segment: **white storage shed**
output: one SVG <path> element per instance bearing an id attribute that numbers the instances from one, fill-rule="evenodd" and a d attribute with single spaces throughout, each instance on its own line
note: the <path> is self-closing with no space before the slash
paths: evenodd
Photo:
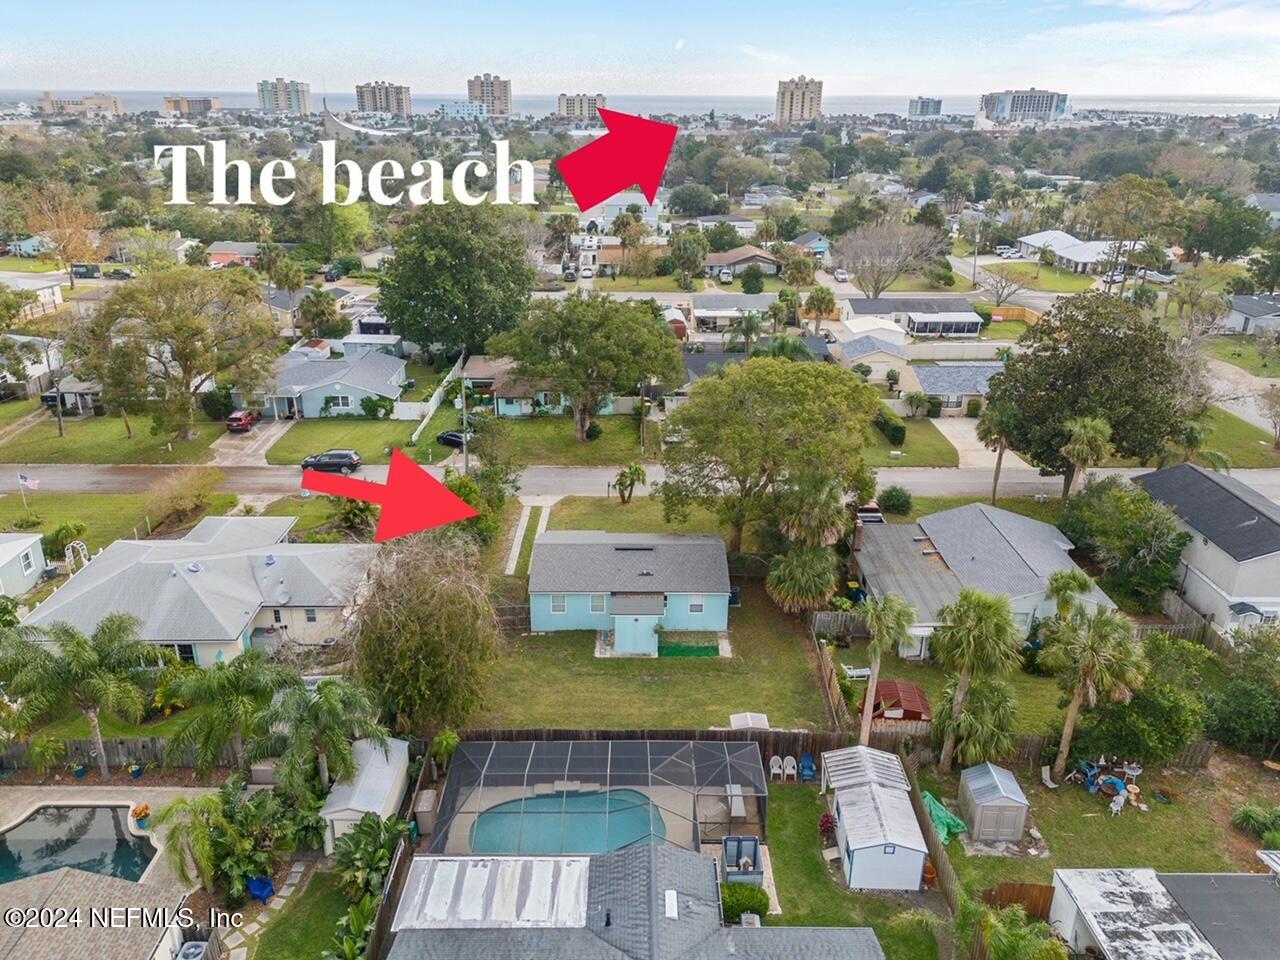
<path id="1" fill-rule="evenodd" d="M 959 796 L 961 815 L 968 825 L 970 838 L 975 841 L 1019 841 L 1022 837 L 1029 808 L 1029 802 L 1011 771 L 987 762 L 966 769 L 962 772 Z"/>
<path id="2" fill-rule="evenodd" d="M 362 739 L 353 743 L 356 765 L 355 775 L 349 780 L 341 781 L 333 785 L 321 813 L 327 824 L 324 845 L 325 855 L 331 855 L 337 838 L 350 831 L 366 813 L 372 812 L 385 819 L 398 811 L 408 785 L 408 742 L 390 738 L 385 752 L 374 740 Z"/>

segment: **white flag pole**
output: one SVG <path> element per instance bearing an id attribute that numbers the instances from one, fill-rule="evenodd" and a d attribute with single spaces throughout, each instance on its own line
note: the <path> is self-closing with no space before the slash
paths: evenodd
<path id="1" fill-rule="evenodd" d="M 25 486 L 22 480 L 21 473 L 18 476 L 18 483 L 20 492 L 24 506 L 24 511 L 29 509 L 26 496 L 25 495 Z"/>

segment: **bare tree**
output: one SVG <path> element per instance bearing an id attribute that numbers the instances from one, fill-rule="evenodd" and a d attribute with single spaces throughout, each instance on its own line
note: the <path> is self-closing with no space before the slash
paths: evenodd
<path id="1" fill-rule="evenodd" d="M 1266 391 L 1256 396 L 1256 402 L 1272 426 L 1276 449 L 1280 449 L 1280 389 L 1273 385 Z"/>
<path id="2" fill-rule="evenodd" d="M 992 297 L 994 305 L 998 307 L 1009 301 L 1016 295 L 1024 290 L 1025 286 L 1020 276 L 1007 266 L 994 266 L 985 270 L 990 279 L 985 285 Z"/>
<path id="3" fill-rule="evenodd" d="M 885 222 L 862 227 L 838 239 L 834 244 L 835 261 L 847 270 L 856 285 L 870 298 L 877 298 L 903 274 L 923 268 L 944 252 L 946 246 L 942 234 L 934 228 L 895 222 Z"/>

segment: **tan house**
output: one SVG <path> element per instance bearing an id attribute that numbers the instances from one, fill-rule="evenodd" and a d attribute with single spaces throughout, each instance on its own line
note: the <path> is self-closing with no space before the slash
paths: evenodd
<path id="1" fill-rule="evenodd" d="M 765 249 L 748 243 L 728 251 L 708 254 L 704 263 L 704 270 L 708 276 L 715 276 L 725 269 L 730 270 L 735 276 L 739 276 L 752 265 L 758 265 L 766 275 L 777 275 L 781 269 L 781 262 Z"/>
<path id="2" fill-rule="evenodd" d="M 872 335 L 864 335 L 839 344 L 834 348 L 838 351 L 844 365 L 851 368 L 862 364 L 871 368 L 868 381 L 878 383 L 887 382 L 889 369 L 898 370 L 900 375 L 908 367 L 909 356 L 905 347 L 901 344 L 882 339 Z"/>

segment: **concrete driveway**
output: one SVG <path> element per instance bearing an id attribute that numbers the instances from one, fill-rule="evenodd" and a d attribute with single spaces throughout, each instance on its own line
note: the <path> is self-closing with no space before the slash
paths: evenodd
<path id="1" fill-rule="evenodd" d="M 224 432 L 211 445 L 215 457 L 209 462 L 214 466 L 267 466 L 266 451 L 287 432 L 296 421 L 292 420 L 263 420 L 254 425 L 251 430 L 241 433 Z"/>
<path id="2" fill-rule="evenodd" d="M 967 417 L 938 417 L 932 421 L 937 428 L 956 449 L 959 455 L 959 467 L 994 469 L 997 455 L 985 447 L 978 438 L 976 432 L 977 419 Z M 1013 468 L 1031 469 L 1028 464 L 1011 451 L 1005 452 L 1002 469 Z"/>

